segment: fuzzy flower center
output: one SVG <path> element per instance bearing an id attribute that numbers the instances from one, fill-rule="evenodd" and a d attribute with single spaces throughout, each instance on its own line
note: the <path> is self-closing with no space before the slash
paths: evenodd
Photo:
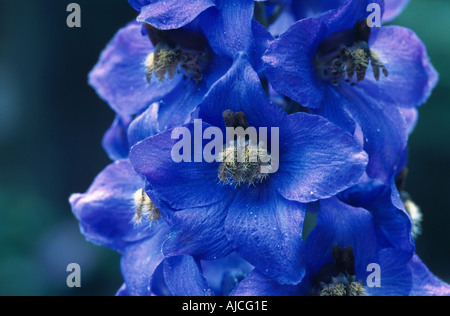
<path id="1" fill-rule="evenodd" d="M 318 73 L 320 77 L 336 86 L 340 86 L 343 80 L 353 86 L 365 79 L 370 64 L 373 70 L 374 78 L 379 81 L 382 73 L 388 78 L 388 71 L 385 66 L 380 60 L 377 52 L 369 47 L 370 28 L 367 26 L 365 21 L 356 24 L 354 29 L 333 34 L 323 41 L 316 56 L 315 65 Z M 351 42 L 349 38 L 355 38 Z M 356 78 L 356 82 L 352 79 Z"/>
<path id="2" fill-rule="evenodd" d="M 134 193 L 133 197 L 136 211 L 134 218 L 134 222 L 137 224 L 141 223 L 143 218 L 147 217 L 151 223 L 158 221 L 162 217 L 157 207 L 156 207 L 142 188 Z"/>
<path id="3" fill-rule="evenodd" d="M 222 153 L 222 161 L 218 171 L 218 177 L 221 182 L 239 187 L 246 184 L 251 185 L 262 182 L 268 177 L 268 173 L 261 173 L 262 166 L 269 166 L 267 162 L 270 160 L 270 156 L 263 141 L 256 142 L 243 136 L 234 137 L 224 146 Z M 245 130 L 249 127 L 247 118 L 243 112 L 235 113 L 229 110 L 223 113 L 225 124 L 227 128 L 241 128 Z"/>
<path id="4" fill-rule="evenodd" d="M 332 250 L 333 256 L 333 262 L 323 267 L 314 278 L 314 283 L 312 291 L 312 295 L 325 296 L 366 296 L 364 285 L 361 281 L 357 281 L 355 275 L 355 260 L 352 247 L 342 248 L 342 249 L 337 245 L 335 245 Z"/>
<path id="5" fill-rule="evenodd" d="M 356 280 L 354 276 L 347 276 L 343 274 L 339 274 L 337 277 L 333 277 L 329 283 L 322 282 L 320 285 L 321 289 L 320 290 L 320 296 L 340 296 L 338 297 L 347 296 L 365 296 L 365 291 L 363 283 Z"/>
<path id="6" fill-rule="evenodd" d="M 218 176 L 221 181 L 226 184 L 235 184 L 237 187 L 245 184 L 252 185 L 261 182 L 267 178 L 268 174 L 260 172 L 264 159 L 268 157 L 267 150 L 259 147 L 258 144 L 254 144 L 249 141 L 236 140 L 229 146 L 225 146 L 223 153 L 223 161 L 219 168 Z"/>
<path id="7" fill-rule="evenodd" d="M 178 46 L 172 49 L 166 42 L 160 42 L 155 48 L 154 52 L 148 56 L 145 64 L 147 68 L 146 72 L 148 81 L 150 81 L 153 72 L 162 83 L 165 80 L 167 72 L 171 80 L 178 71 L 182 71 L 185 77 L 190 79 L 198 83 L 203 79 L 203 72 L 204 66 L 207 62 L 208 57 L 206 52 L 189 49 L 184 49 Z"/>

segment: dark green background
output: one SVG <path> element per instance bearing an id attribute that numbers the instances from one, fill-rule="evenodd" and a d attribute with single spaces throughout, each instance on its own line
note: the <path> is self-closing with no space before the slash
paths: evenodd
<path id="1" fill-rule="evenodd" d="M 125 0 L 77 0 L 82 9 L 82 29 L 69 29 L 66 25 L 66 6 L 73 1 L 53 0 L 0 0 L 0 295 L 113 295 L 122 283 L 119 264 L 120 256 L 110 250 L 88 244 L 80 233 L 67 201 L 72 192 L 84 192 L 95 177 L 109 162 L 100 145 L 103 134 L 114 118 L 114 114 L 87 84 L 87 75 L 98 59 L 99 54 L 118 29 L 137 16 Z M 450 283 L 450 207 L 450 194 L 447 186 L 450 175 L 450 109 L 448 100 L 450 96 L 450 20 L 450 4 L 448 0 L 413 0 L 406 11 L 394 23 L 414 29 L 426 44 L 433 63 L 440 73 L 441 80 L 431 99 L 420 111 L 420 121 L 411 139 L 410 174 L 406 188 L 422 208 L 425 218 L 422 235 L 417 242 L 419 254 L 433 272 Z M 70 289 L 66 287 L 66 266 L 74 261 L 82 266 L 82 289 Z"/>

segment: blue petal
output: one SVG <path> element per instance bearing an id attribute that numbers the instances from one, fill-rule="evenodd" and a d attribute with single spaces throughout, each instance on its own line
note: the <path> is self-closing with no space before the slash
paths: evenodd
<path id="1" fill-rule="evenodd" d="M 398 108 L 391 105 L 387 107 L 379 100 L 371 98 L 365 90 L 361 89 L 351 89 L 355 87 L 347 87 L 341 91 L 349 102 L 342 104 L 344 110 L 349 112 L 361 128 L 364 136 L 364 149 L 369 155 L 369 164 L 367 170 L 368 175 L 385 183 L 389 183 L 393 173 L 398 167 L 397 164 L 406 147 L 408 138 L 408 131 L 405 118 Z"/>
<path id="2" fill-rule="evenodd" d="M 384 0 L 346 0 L 342 5 L 333 10 L 328 11 L 317 18 L 324 23 L 327 27 L 327 35 L 338 32 L 352 29 L 358 21 L 364 21 L 371 13 L 367 9 L 370 4 L 378 4 L 381 9 L 381 15 L 383 15 L 385 8 L 385 4 Z"/>
<path id="3" fill-rule="evenodd" d="M 108 155 L 110 159 L 114 161 L 128 158 L 130 148 L 127 137 L 127 130 L 129 123 L 129 119 L 125 120 L 116 115 L 116 118 L 111 126 L 105 134 L 102 141 L 102 145 L 104 149 Z"/>
<path id="4" fill-rule="evenodd" d="M 165 256 L 173 256 L 185 254 L 189 254 L 203 260 L 209 260 L 223 257 L 229 254 L 233 250 L 231 245 L 226 236 L 225 229 L 225 219 L 227 214 L 227 210 L 235 195 L 231 195 L 222 201 L 199 208 L 186 209 L 175 213 L 172 220 L 172 225 L 170 237 L 163 245 L 163 252 Z"/>
<path id="5" fill-rule="evenodd" d="M 266 71 L 270 82 L 274 89 L 278 92 L 309 108 L 320 108 L 323 104 L 326 85 L 318 78 L 313 62 L 317 47 L 326 35 L 326 28 L 319 20 L 313 19 L 306 19 L 293 24 L 278 40 L 274 41 L 263 57 L 263 60 L 267 68 Z"/>
<path id="6" fill-rule="evenodd" d="M 411 253 L 415 252 L 415 245 L 411 233 L 412 227 L 410 219 L 405 209 L 399 193 L 395 185 L 395 177 L 393 177 L 391 185 L 385 185 L 377 181 L 370 178 L 345 192 L 341 198 L 351 205 L 364 208 L 371 212 L 375 224 L 378 242 L 383 248 L 396 248 L 403 251 Z"/>
<path id="7" fill-rule="evenodd" d="M 89 76 L 89 82 L 96 90 L 99 95 L 118 113 L 125 117 L 140 113 L 152 103 L 159 100 L 183 79 L 183 76 L 176 76 L 173 80 L 162 83 L 155 80 L 148 83 L 147 79 L 145 62 L 149 54 L 153 52 L 153 48 L 149 38 L 141 34 L 141 24 L 132 22 L 118 32 L 102 53 L 99 61 L 92 71 Z"/>
<path id="8" fill-rule="evenodd" d="M 336 32 L 352 29 L 357 21 L 368 15 L 366 10 L 368 3 L 379 2 L 383 6 L 382 0 L 350 0 L 335 10 L 330 10 L 318 18 L 311 18 L 302 20 L 295 23 L 283 34 L 280 36 L 279 40 L 275 41 L 266 53 L 263 59 L 267 67 L 267 74 L 271 83 L 276 91 L 290 98 L 306 107 L 316 109 L 321 107 L 324 103 L 327 83 L 318 78 L 314 64 L 316 52 L 319 45 L 326 37 Z"/>
<path id="9" fill-rule="evenodd" d="M 369 43 L 370 48 L 376 52 L 380 60 L 385 66 L 389 73 L 388 77 L 382 76 L 379 81 L 375 80 L 372 68 L 369 68 L 365 79 L 352 88 L 354 90 L 361 90 L 360 94 L 366 94 L 378 102 L 384 107 L 390 108 L 396 106 L 411 108 L 418 107 L 425 103 L 436 85 L 438 80 L 438 74 L 431 64 L 425 46 L 415 33 L 405 28 L 401 27 L 393 26 L 389 27 L 375 28 L 372 32 Z"/>
<path id="10" fill-rule="evenodd" d="M 377 228 L 390 243 L 391 247 L 396 248 L 412 254 L 415 250 L 415 242 L 411 235 L 412 227 L 411 221 L 402 201 L 393 179 L 389 190 L 387 190 L 376 199 L 374 201 L 368 208 L 372 212 Z"/>
<path id="11" fill-rule="evenodd" d="M 154 224 L 154 225 L 151 229 L 154 235 L 150 238 L 130 245 L 124 251 L 121 261 L 121 268 L 124 279 L 127 286 L 127 293 L 131 296 L 152 296 L 152 290 L 151 286 L 153 276 L 157 267 L 160 265 L 164 258 L 161 251 L 161 246 L 163 242 L 167 237 L 168 233 L 168 226 L 163 223 Z"/>
<path id="12" fill-rule="evenodd" d="M 128 0 L 129 3 L 135 10 L 140 11 L 142 7 L 147 5 L 153 2 L 158 0 Z"/>
<path id="13" fill-rule="evenodd" d="M 380 266 L 381 278 L 381 287 L 370 287 L 366 286 L 366 293 L 372 296 L 408 296 L 412 288 L 412 279 L 411 268 L 407 265 L 411 258 L 411 254 L 407 252 L 404 252 L 393 249 L 382 249 L 379 253 L 376 259 L 372 263 L 378 264 Z M 371 272 L 366 272 L 366 277 L 369 273 Z"/>
<path id="14" fill-rule="evenodd" d="M 364 172 L 367 164 L 367 155 L 359 146 L 354 138 L 323 118 L 303 113 L 292 114 L 281 122 L 280 135 L 280 170 L 273 177 L 274 184 L 280 194 L 287 199 L 306 203 L 333 196 L 338 193 L 357 183 Z"/>
<path id="15" fill-rule="evenodd" d="M 215 5 L 213 0 L 159 0 L 140 8 L 141 12 L 136 21 L 148 23 L 161 30 L 178 29 L 190 23 L 205 10 Z"/>
<path id="16" fill-rule="evenodd" d="M 317 17 L 330 10 L 336 9 L 342 6 L 347 0 L 323 0 L 319 1 L 315 0 L 294 0 L 292 4 L 292 8 L 295 13 L 297 20 L 313 17 Z"/>
<path id="17" fill-rule="evenodd" d="M 199 85 L 191 80 L 181 82 L 174 88 L 172 92 L 163 98 L 160 103 L 158 117 L 159 126 L 162 131 L 188 123 L 191 119 L 191 115 L 200 103 L 207 91 L 205 83 L 203 82 Z"/>
<path id="18" fill-rule="evenodd" d="M 412 290 L 410 294 L 412 296 L 450 296 L 450 286 L 442 281 L 432 274 L 418 256 L 414 256 L 410 263 L 411 268 L 413 276 L 413 285 Z"/>
<path id="19" fill-rule="evenodd" d="M 264 69 L 264 65 L 262 59 L 262 55 L 263 57 L 265 51 L 270 47 L 270 45 L 274 39 L 270 33 L 262 25 L 257 22 L 253 20 L 252 25 L 252 30 L 254 39 L 254 46 L 250 51 L 250 60 L 254 68 L 257 73 L 261 73 Z"/>
<path id="20" fill-rule="evenodd" d="M 133 222 L 133 218 L 135 214 L 135 209 L 133 196 L 136 191 L 143 188 L 143 181 L 135 172 L 128 161 L 122 160 L 110 165 L 97 176 L 89 190 L 84 194 L 75 194 L 71 196 L 70 201 L 73 212 L 80 222 L 80 228 L 85 237 L 92 242 L 121 252 L 127 244 L 139 241 L 147 237 L 153 233 L 144 225 L 136 226 Z"/>
<path id="21" fill-rule="evenodd" d="M 253 0 L 216 0 L 216 8 L 211 9 L 205 14 L 201 16 L 201 24 L 212 48 L 218 55 L 224 55 L 234 58 L 238 52 L 248 52 L 253 42 L 252 29 L 252 22 L 254 10 L 254 5 Z"/>
<path id="22" fill-rule="evenodd" d="M 249 122 L 249 125 L 253 127 L 267 127 L 278 126 L 279 123 L 286 115 L 277 105 L 270 104 L 257 74 L 246 57 L 241 55 L 226 74 L 212 86 L 199 107 L 199 117 L 213 126 L 225 128 L 223 116 L 223 112 L 230 109 L 234 112 L 244 112 Z"/>
<path id="23" fill-rule="evenodd" d="M 418 110 L 415 108 L 401 108 L 400 110 L 405 118 L 406 122 L 406 126 L 408 131 L 408 134 L 411 134 L 414 130 L 417 124 L 419 116 Z"/>
<path id="24" fill-rule="evenodd" d="M 367 210 L 360 208 L 355 208 L 341 202 L 335 198 L 321 201 L 321 210 L 317 219 L 317 225 L 308 237 L 305 243 L 304 259 L 308 269 L 308 276 L 313 276 L 324 266 L 333 261 L 332 254 L 332 249 L 335 244 L 342 248 L 352 246 L 355 259 L 355 271 L 357 276 L 366 275 L 366 268 L 368 264 L 373 262 L 378 248 L 372 216 Z"/>
<path id="25" fill-rule="evenodd" d="M 275 37 L 277 37 L 287 31 L 290 26 L 299 19 L 295 16 L 291 8 L 289 6 L 284 8 L 284 9 L 276 21 L 272 24 L 268 28 L 271 34 Z"/>
<path id="26" fill-rule="evenodd" d="M 409 2 L 409 0 L 384 0 L 385 4 L 385 11 L 383 17 L 383 22 L 385 23 L 389 22 L 393 20 L 405 9 Z"/>
<path id="27" fill-rule="evenodd" d="M 294 296 L 298 295 L 298 290 L 296 286 L 290 285 L 282 285 L 276 281 L 264 275 L 259 273 L 255 270 L 246 278 L 242 281 L 240 283 L 236 289 L 232 294 L 232 296 Z"/>
<path id="28" fill-rule="evenodd" d="M 259 271 L 283 284 L 298 284 L 305 274 L 300 259 L 300 250 L 302 243 L 302 230 L 305 208 L 304 204 L 289 201 L 277 194 L 273 187 L 261 184 L 258 188 L 242 188 L 233 203 L 229 208 L 226 223 L 227 236 L 233 243 L 237 251 L 243 258 L 256 267 Z"/>
<path id="29" fill-rule="evenodd" d="M 195 258 L 185 255 L 187 256 L 181 256 L 166 258 L 164 262 L 164 274 L 167 286 L 173 296 L 212 296 L 212 291 L 202 273 L 198 262 L 193 259 Z"/>
<path id="30" fill-rule="evenodd" d="M 234 290 L 241 280 L 245 278 L 254 268 L 246 261 L 240 257 L 237 253 L 233 252 L 233 253 L 222 259 L 210 261 L 203 261 L 201 262 L 203 273 L 209 284 L 216 294 L 219 295 L 228 296 Z"/>
<path id="31" fill-rule="evenodd" d="M 232 192 L 232 187 L 219 184 L 218 173 L 219 163 L 195 162 L 182 162 L 178 163 L 174 162 L 171 155 L 172 149 L 179 140 L 171 138 L 173 129 L 149 138 L 133 147 L 130 155 L 130 159 L 136 171 L 145 176 L 158 196 L 172 207 L 179 210 L 199 207 L 209 205 L 223 200 Z M 195 156 L 196 149 L 202 158 L 203 147 L 197 149 L 193 145 L 192 156 Z M 194 136 L 194 124 L 189 124 L 185 126 L 190 131 L 190 136 Z M 209 126 L 203 123 L 201 133 Z"/>
<path id="32" fill-rule="evenodd" d="M 128 142 L 131 146 L 131 147 L 141 141 L 158 133 L 159 129 L 158 119 L 159 103 L 153 103 L 146 111 L 136 118 L 133 121 L 128 128 Z"/>
<path id="33" fill-rule="evenodd" d="M 322 116 L 347 132 L 353 135 L 356 129 L 356 124 L 352 116 L 346 109 L 342 104 L 348 104 L 349 101 L 339 94 L 335 89 L 328 85 L 325 90 L 325 94 L 326 104 L 322 107 L 318 109 L 311 109 L 310 113 Z"/>

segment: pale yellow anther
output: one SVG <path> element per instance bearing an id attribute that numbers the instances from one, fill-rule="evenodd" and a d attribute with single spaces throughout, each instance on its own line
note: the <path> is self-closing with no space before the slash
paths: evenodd
<path id="1" fill-rule="evenodd" d="M 142 188 L 134 193 L 133 197 L 136 210 L 135 217 L 134 215 L 134 220 L 137 224 L 141 223 L 144 217 L 148 217 L 148 218 L 151 223 L 158 221 L 162 217 L 159 211 Z"/>

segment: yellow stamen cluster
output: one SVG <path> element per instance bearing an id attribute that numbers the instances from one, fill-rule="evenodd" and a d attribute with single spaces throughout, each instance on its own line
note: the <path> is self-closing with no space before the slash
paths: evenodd
<path id="1" fill-rule="evenodd" d="M 263 181 L 268 175 L 260 172 L 261 170 L 262 161 L 267 161 L 268 154 L 266 149 L 258 146 L 247 141 L 242 147 L 243 147 L 240 154 L 238 142 L 234 145 L 225 147 L 223 153 L 223 161 L 219 168 L 218 176 L 221 181 L 227 184 L 234 184 L 238 186 L 245 184 L 251 185 Z"/>
<path id="2" fill-rule="evenodd" d="M 145 64 L 147 68 L 146 75 L 147 73 L 147 80 L 150 81 L 153 72 L 162 83 L 165 79 L 168 72 L 169 78 L 173 80 L 178 68 L 183 71 L 186 77 L 198 83 L 203 79 L 202 68 L 202 64 L 207 62 L 207 55 L 206 53 L 193 50 L 188 50 L 177 47 L 178 48 L 171 48 L 166 42 L 161 42 L 155 47 L 155 51 L 147 57 Z"/>
<path id="3" fill-rule="evenodd" d="M 316 62 L 320 75 L 325 79 L 330 81 L 334 85 L 339 85 L 342 80 L 351 83 L 351 85 L 356 85 L 356 83 L 351 81 L 356 73 L 356 78 L 357 82 L 364 80 L 366 75 L 367 69 L 371 63 L 374 75 L 376 81 L 380 81 L 381 71 L 387 78 L 388 72 L 384 65 L 380 60 L 376 51 L 369 48 L 368 43 L 361 41 L 362 42 L 357 42 L 350 46 L 342 46 L 337 54 L 330 62 L 326 61 L 329 59 L 318 56 Z"/>
<path id="4" fill-rule="evenodd" d="M 153 203 L 143 189 L 139 189 L 141 190 L 136 191 L 133 196 L 134 202 L 136 208 L 136 212 L 134 217 L 134 221 L 138 224 L 142 222 L 143 218 L 146 216 L 151 223 L 158 221 L 162 217 L 157 207 Z"/>
<path id="5" fill-rule="evenodd" d="M 321 286 L 320 296 L 341 296 L 339 297 L 348 296 L 364 296 L 366 295 L 364 286 L 362 282 L 356 281 L 354 276 L 350 277 L 341 274 L 336 277 L 333 277 L 331 283 L 327 284 L 323 282 L 319 285 Z"/>

